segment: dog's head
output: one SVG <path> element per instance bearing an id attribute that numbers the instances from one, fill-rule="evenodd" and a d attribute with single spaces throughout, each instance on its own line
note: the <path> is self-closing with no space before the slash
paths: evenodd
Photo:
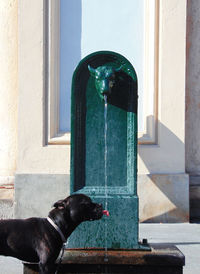
<path id="1" fill-rule="evenodd" d="M 103 214 L 103 209 L 101 204 L 93 203 L 91 199 L 87 196 L 83 194 L 74 194 L 62 200 L 57 201 L 53 206 L 57 209 L 62 211 L 66 213 L 74 223 L 80 223 L 84 221 L 90 221 L 97 220 L 101 218 Z"/>

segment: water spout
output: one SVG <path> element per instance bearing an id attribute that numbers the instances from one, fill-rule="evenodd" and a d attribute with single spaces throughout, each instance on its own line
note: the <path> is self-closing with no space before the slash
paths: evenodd
<path id="1" fill-rule="evenodd" d="M 111 94 L 112 90 L 113 87 L 115 83 L 116 73 L 120 71 L 122 67 L 121 65 L 119 68 L 114 68 L 111 66 L 100 66 L 95 69 L 88 65 L 88 70 L 90 71 L 90 75 L 95 78 L 95 86 L 97 91 L 99 95 L 102 100 L 106 100 L 105 99 L 104 95 L 108 96 Z"/>

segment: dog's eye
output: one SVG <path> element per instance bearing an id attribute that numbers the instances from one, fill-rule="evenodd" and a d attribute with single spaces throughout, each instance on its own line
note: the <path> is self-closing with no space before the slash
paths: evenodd
<path id="1" fill-rule="evenodd" d="M 91 203 L 82 203 L 84 204 L 80 204 L 80 208 L 84 209 L 85 210 L 92 210 L 93 208 L 93 204 Z"/>
<path id="2" fill-rule="evenodd" d="M 90 206 L 89 205 L 89 204 L 84 203 L 80 205 L 80 206 L 85 208 Z"/>

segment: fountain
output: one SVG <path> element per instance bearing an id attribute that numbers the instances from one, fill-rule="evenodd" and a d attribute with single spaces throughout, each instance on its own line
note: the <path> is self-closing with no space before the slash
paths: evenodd
<path id="1" fill-rule="evenodd" d="M 74 72 L 72 90 L 72 108 L 71 115 L 72 119 L 71 152 L 71 193 L 84 193 L 96 201 L 104 204 L 105 209 L 109 209 L 110 215 L 96 222 L 82 223 L 70 237 L 67 246 L 71 250 L 65 253 L 65 260 L 67 264 L 80 263 L 79 271 L 85 267 L 89 273 L 116 273 L 121 268 L 120 273 L 128 273 L 137 269 L 137 273 L 170 273 L 182 273 L 183 256 L 175 247 L 169 248 L 148 244 L 146 238 L 140 243 L 138 237 L 138 221 L 137 168 L 137 78 L 135 70 L 129 61 L 121 55 L 114 52 L 102 51 L 91 54 L 84 58 L 79 64 Z M 160 272 L 157 269 L 162 265 Z"/>
<path id="2" fill-rule="evenodd" d="M 82 224 L 73 234 L 70 238 L 68 243 L 68 247 L 73 248 L 84 247 L 103 247 L 105 243 L 104 235 L 107 227 L 107 248 L 139 248 L 138 239 L 138 204 L 137 189 L 136 185 L 137 181 L 137 77 L 135 71 L 129 61 L 119 54 L 108 52 L 99 52 L 88 56 L 81 61 L 74 73 L 72 92 L 72 103 L 71 168 L 71 193 L 84 193 L 96 201 L 108 206 L 110 213 L 110 217 L 97 222 Z M 104 94 L 107 94 L 107 145 L 105 150 L 104 113 Z M 107 186 L 105 186 L 105 177 L 107 182 Z M 105 175 L 105 163 L 107 167 Z M 105 162 L 105 152 L 107 160 Z"/>
<path id="3" fill-rule="evenodd" d="M 143 240 L 140 244 L 138 237 L 138 218 L 137 172 L 137 78 L 135 70 L 129 61 L 121 55 L 110 51 L 100 51 L 85 57 L 79 64 L 74 72 L 72 84 L 71 129 L 71 193 L 83 193 L 89 196 L 95 201 L 103 204 L 105 209 L 109 209 L 110 217 L 105 216 L 99 221 L 82 223 L 70 236 L 67 243 L 67 249 L 64 254 L 63 262 L 60 273 L 163 273 L 182 273 L 182 267 L 184 263 L 184 256 L 174 247 L 155 245 L 148 245 L 147 240 Z"/>

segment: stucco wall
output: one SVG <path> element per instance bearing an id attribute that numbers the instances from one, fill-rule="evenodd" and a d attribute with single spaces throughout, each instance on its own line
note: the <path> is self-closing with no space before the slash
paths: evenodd
<path id="1" fill-rule="evenodd" d="M 200 175 L 200 118 L 200 45 L 200 20 L 199 22 L 200 14 L 200 1 L 192 0 L 188 1 L 187 18 L 187 62 L 186 85 L 186 169 L 188 173 L 195 175 Z"/>
<path id="2" fill-rule="evenodd" d="M 138 170 L 139 175 L 138 182 L 138 190 L 140 198 L 140 217 L 142 221 L 188 221 L 188 177 L 185 173 L 185 146 L 184 142 L 185 132 L 185 47 L 186 7 L 186 0 L 160 0 L 159 34 L 158 97 L 158 143 L 154 145 L 139 145 Z M 42 213 L 41 204 L 50 204 L 57 199 L 69 195 L 70 153 L 70 145 L 52 145 L 47 142 L 47 129 L 51 124 L 52 119 L 48 120 L 48 101 L 52 94 L 47 92 L 47 82 L 51 84 L 51 73 L 49 79 L 46 73 L 46 59 L 45 50 L 48 50 L 45 38 L 44 25 L 47 8 L 44 1 L 38 0 L 30 1 L 24 0 L 19 0 L 19 113 L 17 170 L 15 179 L 15 217 L 22 217 Z M 31 199 L 27 199 L 30 195 L 37 198 L 35 202 Z M 146 210 L 152 205 L 151 212 Z M 151 201 L 157 201 L 154 206 Z"/>
<path id="3" fill-rule="evenodd" d="M 186 81 L 186 170 L 190 175 L 190 216 L 192 220 L 200 219 L 200 137 L 199 139 L 200 133 L 200 46 L 200 20 L 199 22 L 200 14 L 200 1 L 192 0 L 187 2 L 187 52 Z"/>
<path id="4" fill-rule="evenodd" d="M 17 103 L 18 99 L 17 96 L 18 92 L 17 67 L 17 58 L 18 54 L 17 49 L 17 42 L 18 28 L 17 24 L 18 4 L 18 0 L 1 0 L 0 3 L 0 145 L 0 184 L 5 183 L 10 183 L 12 180 L 10 176 L 13 176 L 16 168 L 16 155 L 17 133 Z"/>

